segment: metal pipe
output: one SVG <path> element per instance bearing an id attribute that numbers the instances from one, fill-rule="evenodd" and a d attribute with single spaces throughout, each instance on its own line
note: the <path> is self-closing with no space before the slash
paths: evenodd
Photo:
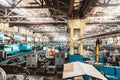
<path id="1" fill-rule="evenodd" d="M 38 22 L 28 21 L 19 21 L 15 22 L 13 21 L 8 22 L 11 24 L 18 25 L 35 25 L 48 24 L 64 24 L 68 22 L 64 21 L 54 21 L 44 22 L 40 22 L 36 21 Z"/>
<path id="2" fill-rule="evenodd" d="M 104 38 L 113 36 L 117 36 L 120 35 L 120 30 L 116 30 L 116 31 L 109 32 L 97 35 L 86 37 L 78 39 L 79 40 L 83 39 L 96 38 Z"/>
<path id="3" fill-rule="evenodd" d="M 34 33 L 50 33 L 48 34 L 55 33 L 53 34 L 58 33 L 64 33 L 66 32 L 58 31 L 34 31 Z"/>

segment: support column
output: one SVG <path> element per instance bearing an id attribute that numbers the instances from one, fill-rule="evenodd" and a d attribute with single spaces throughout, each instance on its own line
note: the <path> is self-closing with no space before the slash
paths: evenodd
<path id="1" fill-rule="evenodd" d="M 74 29 L 72 27 L 70 30 L 70 54 L 73 55 L 74 53 L 74 43 L 73 39 L 74 35 Z"/>
<path id="2" fill-rule="evenodd" d="M 68 20 L 68 28 L 70 31 L 69 35 L 70 33 L 70 54 L 73 55 L 74 53 L 74 44 L 76 43 L 78 46 L 78 54 L 81 54 L 82 56 L 83 52 L 83 47 L 82 40 L 78 41 L 73 40 L 74 36 L 74 30 L 78 30 L 78 37 L 81 38 L 83 37 L 83 26 L 84 28 L 86 24 L 86 20 L 84 19 L 70 19 L 72 20 Z"/>
<path id="3" fill-rule="evenodd" d="M 100 43 L 101 43 L 99 37 L 96 41 L 96 62 L 99 62 L 99 55 Z"/>
<path id="4" fill-rule="evenodd" d="M 83 53 L 83 44 L 81 39 L 78 44 L 78 54 L 82 55 Z M 78 33 L 78 37 L 81 38 L 83 37 L 83 29 L 81 29 L 83 28 L 79 29 Z"/>
<path id="5" fill-rule="evenodd" d="M 99 38 L 96 40 L 96 62 L 92 65 L 97 66 L 101 66 L 103 64 L 99 62 L 99 57 L 100 59 L 99 54 L 100 44 L 101 42 Z"/>
<path id="6" fill-rule="evenodd" d="M 96 62 L 100 61 L 99 60 L 99 46 L 100 45 L 96 44 Z"/>

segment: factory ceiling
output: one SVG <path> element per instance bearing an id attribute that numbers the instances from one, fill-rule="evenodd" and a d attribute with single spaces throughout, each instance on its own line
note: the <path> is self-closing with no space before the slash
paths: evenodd
<path id="1" fill-rule="evenodd" d="M 0 9 L 2 9 L 4 14 L 6 11 L 6 15 L 0 17 L 3 18 L 25 18 L 30 21 L 35 21 L 36 19 L 36 21 L 40 20 L 38 21 L 48 20 L 52 21 L 52 19 L 59 21 L 66 21 L 66 19 L 74 17 L 76 14 L 77 13 L 79 14 L 80 18 L 84 18 L 86 15 L 86 14 L 90 12 L 90 10 L 94 7 L 93 5 L 97 2 L 94 0 L 1 0 L 1 4 Z M 10 11 L 10 12 L 8 11 L 9 9 Z M 16 12 L 16 16 L 15 14 Z"/>
<path id="2" fill-rule="evenodd" d="M 84 31 L 84 35 L 89 36 L 88 34 L 91 33 L 95 34 L 97 33 L 101 33 L 103 32 L 102 31 L 107 32 L 105 29 L 110 29 L 107 31 L 114 30 L 112 29 L 112 25 L 113 25 L 117 26 L 114 28 L 117 29 L 119 28 L 120 10 L 119 12 L 120 6 L 120 0 L 0 0 L 0 18 L 4 19 L 4 21 L 8 22 L 15 25 L 23 26 L 23 25 L 31 28 L 35 30 L 34 31 L 42 33 L 50 34 L 55 33 L 59 34 L 61 33 L 65 33 L 66 31 L 66 27 L 64 24 L 66 24 L 67 19 L 72 18 L 73 18 L 77 15 L 79 15 L 80 18 L 86 18 L 87 20 L 87 25 Z M 55 28 L 54 31 L 46 31 L 46 27 L 44 26 L 46 23 L 50 28 L 50 26 L 55 27 Z M 41 32 L 41 27 L 44 27 L 45 29 L 44 28 Z M 63 28 L 60 27 L 64 27 L 64 31 Z M 57 26 L 58 26 L 57 29 L 56 26 Z M 101 31 L 101 32 L 99 32 L 97 31 Z M 62 23 L 63 25 L 61 26 Z"/>
<path id="3" fill-rule="evenodd" d="M 84 32 L 85 32 L 84 35 L 89 36 L 90 36 L 89 34 L 95 35 L 95 34 L 99 34 L 108 32 L 112 32 L 113 30 L 113 32 L 117 30 L 120 30 L 120 20 L 119 15 L 120 17 L 120 10 L 119 12 L 120 6 L 120 0 L 99 0 L 97 4 L 96 3 L 96 7 L 94 7 L 89 14 L 91 16 L 87 17 L 88 26 L 87 24 L 87 26 Z M 86 33 L 90 33 L 88 34 Z"/>

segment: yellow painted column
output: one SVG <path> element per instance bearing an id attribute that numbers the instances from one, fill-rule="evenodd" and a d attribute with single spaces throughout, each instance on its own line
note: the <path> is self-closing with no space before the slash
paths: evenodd
<path id="1" fill-rule="evenodd" d="M 100 44 L 100 40 L 99 37 L 96 41 L 96 62 L 99 62 L 99 54 Z"/>
<path id="2" fill-rule="evenodd" d="M 96 62 L 100 61 L 99 60 L 99 46 L 100 45 L 96 44 Z"/>
<path id="3" fill-rule="evenodd" d="M 87 26 L 86 25 L 86 20 L 84 19 L 71 19 L 69 20 L 68 21 L 68 28 L 70 31 L 70 54 L 73 55 L 74 53 L 74 44 L 75 42 L 78 46 L 78 53 L 82 55 L 83 53 L 83 47 L 82 40 L 78 41 L 73 40 L 74 36 L 74 30 L 79 30 L 78 33 L 78 37 L 81 38 L 83 37 L 83 27 Z"/>
<path id="4" fill-rule="evenodd" d="M 100 39 L 97 39 L 96 42 L 96 61 L 93 65 L 97 66 L 101 66 L 103 64 L 99 62 L 99 56 L 100 58 L 99 54 L 100 44 Z"/>
<path id="5" fill-rule="evenodd" d="M 74 29 L 72 27 L 70 30 L 70 54 L 73 55 L 74 55 L 74 39 L 73 41 L 74 33 Z"/>
<path id="6" fill-rule="evenodd" d="M 81 39 L 78 44 L 78 52 L 81 56 L 83 53 L 83 44 Z M 81 27 L 78 32 L 78 37 L 81 38 L 83 37 L 83 29 Z"/>

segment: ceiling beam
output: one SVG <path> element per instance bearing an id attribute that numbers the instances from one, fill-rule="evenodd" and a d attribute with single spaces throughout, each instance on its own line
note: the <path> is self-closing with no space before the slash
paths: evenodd
<path id="1" fill-rule="evenodd" d="M 95 4 L 95 0 L 82 0 L 84 1 L 83 5 L 80 9 L 80 17 L 86 17 L 86 16 L 93 8 L 96 3 Z"/>
<path id="2" fill-rule="evenodd" d="M 17 2 L 18 3 L 14 5 L 12 10 L 8 13 L 7 12 L 7 16 L 8 16 L 13 13 L 15 8 L 16 8 L 18 4 L 21 4 L 19 3 L 23 1 L 21 0 L 20 0 Z"/>
<path id="3" fill-rule="evenodd" d="M 95 0 L 96 2 L 97 3 L 101 5 L 104 4 L 109 4 L 111 0 L 105 0 L 99 1 L 101 0 Z"/>
<path id="4" fill-rule="evenodd" d="M 34 9 L 38 8 L 42 8 L 42 6 L 22 6 L 10 7 L 1 6 L 0 9 L 7 9 L 20 8 L 31 9 L 31 8 Z M 49 8 L 47 6 L 43 6 L 43 8 Z"/>
<path id="5" fill-rule="evenodd" d="M 111 37 L 120 36 L 120 30 L 115 30 L 117 31 L 113 31 L 101 34 L 96 35 L 83 38 L 79 39 L 79 40 L 83 39 L 94 38 L 106 38 Z"/>
<path id="6" fill-rule="evenodd" d="M 0 16 L 0 18 L 21 18 L 22 17 L 26 18 L 26 16 Z"/>
<path id="7" fill-rule="evenodd" d="M 69 4 L 68 16 L 71 16 L 73 11 L 74 5 L 74 1 L 76 0 L 68 0 L 70 1 Z"/>
<path id="8" fill-rule="evenodd" d="M 0 6 L 0 9 L 7 9 L 20 8 L 30 9 L 33 8 L 31 9 L 42 8 L 40 9 L 45 8 L 55 8 L 53 7 L 49 7 L 45 5 L 41 6 L 22 6 L 10 7 Z M 64 5 L 63 7 L 60 7 L 64 9 L 65 9 Z"/>
<path id="9" fill-rule="evenodd" d="M 41 22 L 37 21 L 32 22 L 34 21 L 15 21 L 17 22 L 13 21 L 11 21 L 8 23 L 15 25 L 35 25 L 48 24 L 66 24 L 68 22 L 64 21 L 54 21 L 44 22 L 46 21 L 43 22 L 39 21 Z"/>
<path id="10" fill-rule="evenodd" d="M 112 21 L 114 22 L 110 21 L 112 22 L 88 22 L 86 23 L 90 25 L 91 24 L 120 24 L 120 21 L 115 21 L 117 22 Z"/>
<path id="11" fill-rule="evenodd" d="M 0 16 L 0 18 L 22 18 L 20 17 L 27 18 L 25 17 L 30 17 L 32 16 L 27 16 L 17 15 L 13 16 L 15 15 L 11 16 Z M 53 18 L 58 17 L 62 17 L 62 18 L 67 16 L 63 15 L 53 15 L 51 16 L 40 16 L 40 18 L 50 18 L 55 17 Z M 38 17 L 37 16 L 37 18 L 38 18 Z"/>
<path id="12" fill-rule="evenodd" d="M 32 31 L 35 33 L 63 33 L 63 31 Z"/>
<path id="13" fill-rule="evenodd" d="M 62 4 L 67 8 L 68 8 L 68 5 L 62 1 L 58 1 Z M 61 6 L 60 5 L 60 7 L 61 7 Z"/>
<path id="14" fill-rule="evenodd" d="M 94 6 L 97 7 L 108 7 L 119 6 L 120 4 L 100 4 L 102 5 L 98 4 Z"/>

